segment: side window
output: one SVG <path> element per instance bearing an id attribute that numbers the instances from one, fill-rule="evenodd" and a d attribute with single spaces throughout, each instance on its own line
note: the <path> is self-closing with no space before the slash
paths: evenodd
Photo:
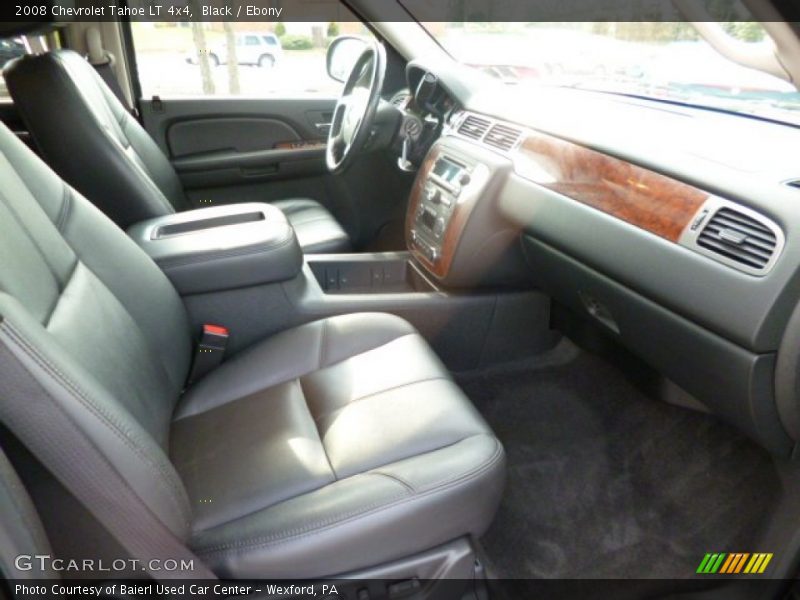
<path id="1" fill-rule="evenodd" d="M 369 30 L 353 17 L 344 14 L 340 22 L 153 22 L 135 21 L 130 23 L 140 86 L 145 99 L 157 95 L 163 98 L 211 96 L 284 96 L 314 94 L 331 97 L 339 94 L 342 84 L 328 77 L 326 65 L 326 49 L 331 40 L 339 35 L 371 36 Z"/>
<path id="2" fill-rule="evenodd" d="M 23 55 L 28 53 L 28 46 L 25 37 L 15 37 L 11 38 L 4 38 L 0 39 L 0 71 L 5 67 L 8 62 Z M 4 80 L 0 73 L 0 100 L 8 100 L 10 97 Z"/>

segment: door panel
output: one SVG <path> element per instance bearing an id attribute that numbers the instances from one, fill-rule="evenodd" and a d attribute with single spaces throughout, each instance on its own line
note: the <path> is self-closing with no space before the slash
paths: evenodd
<path id="1" fill-rule="evenodd" d="M 173 98 L 161 100 L 141 99 L 140 103 L 145 126 L 167 153 L 166 138 L 166 130 L 177 122 L 207 119 L 273 119 L 281 122 L 293 130 L 303 139 L 315 139 L 324 138 L 326 134 L 318 131 L 316 125 L 322 122 L 329 123 L 337 98 L 313 96 L 296 98 Z"/>
<path id="2" fill-rule="evenodd" d="M 167 141 L 171 157 L 176 158 L 201 155 L 209 153 L 232 152 L 240 153 L 274 149 L 285 143 L 300 141 L 300 136 L 293 128 L 281 120 L 266 118 L 251 118 L 224 117 L 220 118 L 189 119 L 177 122 L 167 129 Z"/>
<path id="3" fill-rule="evenodd" d="M 324 154 L 324 135 L 319 126 L 328 122 L 336 99 L 316 98 L 288 99 L 212 99 L 195 99 L 143 100 L 140 105 L 145 126 L 173 163 L 191 198 L 193 190 L 202 189 L 205 196 L 209 187 L 251 186 L 255 183 L 289 179 L 301 179 L 325 173 Z M 233 189 L 219 196 L 233 202 L 241 201 Z"/>

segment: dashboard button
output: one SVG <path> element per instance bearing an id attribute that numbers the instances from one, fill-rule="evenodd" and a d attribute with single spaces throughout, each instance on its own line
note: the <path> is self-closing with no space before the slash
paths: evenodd
<path id="1" fill-rule="evenodd" d="M 429 189 L 427 194 L 427 198 L 431 203 L 438 204 L 441 199 L 441 193 L 438 188 L 432 187 L 434 188 Z"/>
<path id="2" fill-rule="evenodd" d="M 443 235 L 445 228 L 445 223 L 444 219 L 440 217 L 436 221 L 434 227 L 434 233 L 436 237 L 440 237 Z"/>

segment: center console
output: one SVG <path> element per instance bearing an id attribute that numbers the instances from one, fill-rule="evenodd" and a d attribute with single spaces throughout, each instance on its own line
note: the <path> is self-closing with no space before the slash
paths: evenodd
<path id="1" fill-rule="evenodd" d="M 508 286 L 509 249 L 518 249 L 519 229 L 499 220 L 496 201 L 511 165 L 505 156 L 447 136 L 433 146 L 413 186 L 406 221 L 407 252 L 302 255 L 292 228 L 279 210 L 268 204 L 233 204 L 169 215 L 136 224 L 127 232 L 168 276 L 184 301 L 194 331 L 200 331 L 204 323 L 218 324 L 229 329 L 228 356 L 283 330 L 333 315 L 361 312 L 387 312 L 405 318 L 419 330 L 450 370 L 463 371 L 535 354 L 554 343 L 549 324 L 549 298 L 524 286 Z"/>
<path id="2" fill-rule="evenodd" d="M 478 289 L 467 292 L 444 288 L 407 252 L 374 253 L 327 255 L 306 255 L 303 269 L 299 277 L 281 284 L 280 298 L 276 295 L 270 302 L 273 313 L 279 300 L 287 299 L 288 310 L 283 319 L 295 322 L 305 322 L 330 315 L 357 312 L 386 312 L 400 316 L 412 323 L 432 345 L 438 355 L 450 369 L 457 371 L 467 370 L 532 354 L 552 343 L 549 327 L 549 302 L 545 296 L 535 291 L 498 291 L 490 289 Z"/>
<path id="3" fill-rule="evenodd" d="M 303 256 L 293 229 L 283 213 L 272 205 L 259 203 L 243 203 L 195 210 L 161 216 L 134 224 L 127 233 L 153 260 L 164 272 L 181 295 L 215 292 L 243 287 L 248 287 L 293 279 L 299 272 L 303 263 Z"/>

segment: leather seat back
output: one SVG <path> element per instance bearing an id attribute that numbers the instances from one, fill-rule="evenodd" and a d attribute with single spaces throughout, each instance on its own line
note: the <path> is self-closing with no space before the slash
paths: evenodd
<path id="1" fill-rule="evenodd" d="M 4 126 L 0 126 L 0 341 L 0 398 L 24 395 L 43 418 L 70 419 L 135 490 L 152 511 L 177 534 L 185 535 L 191 517 L 185 490 L 166 454 L 171 416 L 187 375 L 191 353 L 191 334 L 182 301 L 163 273 L 120 229 L 64 182 L 28 149 Z"/>
<path id="2" fill-rule="evenodd" d="M 40 55 L 28 55 L 12 61 L 4 70 L 6 85 L 44 158 L 67 182 L 86 196 L 123 229 L 136 222 L 189 208 L 180 180 L 165 155 L 143 128 L 122 105 L 95 70 L 83 57 L 71 50 L 56 50 Z"/>

